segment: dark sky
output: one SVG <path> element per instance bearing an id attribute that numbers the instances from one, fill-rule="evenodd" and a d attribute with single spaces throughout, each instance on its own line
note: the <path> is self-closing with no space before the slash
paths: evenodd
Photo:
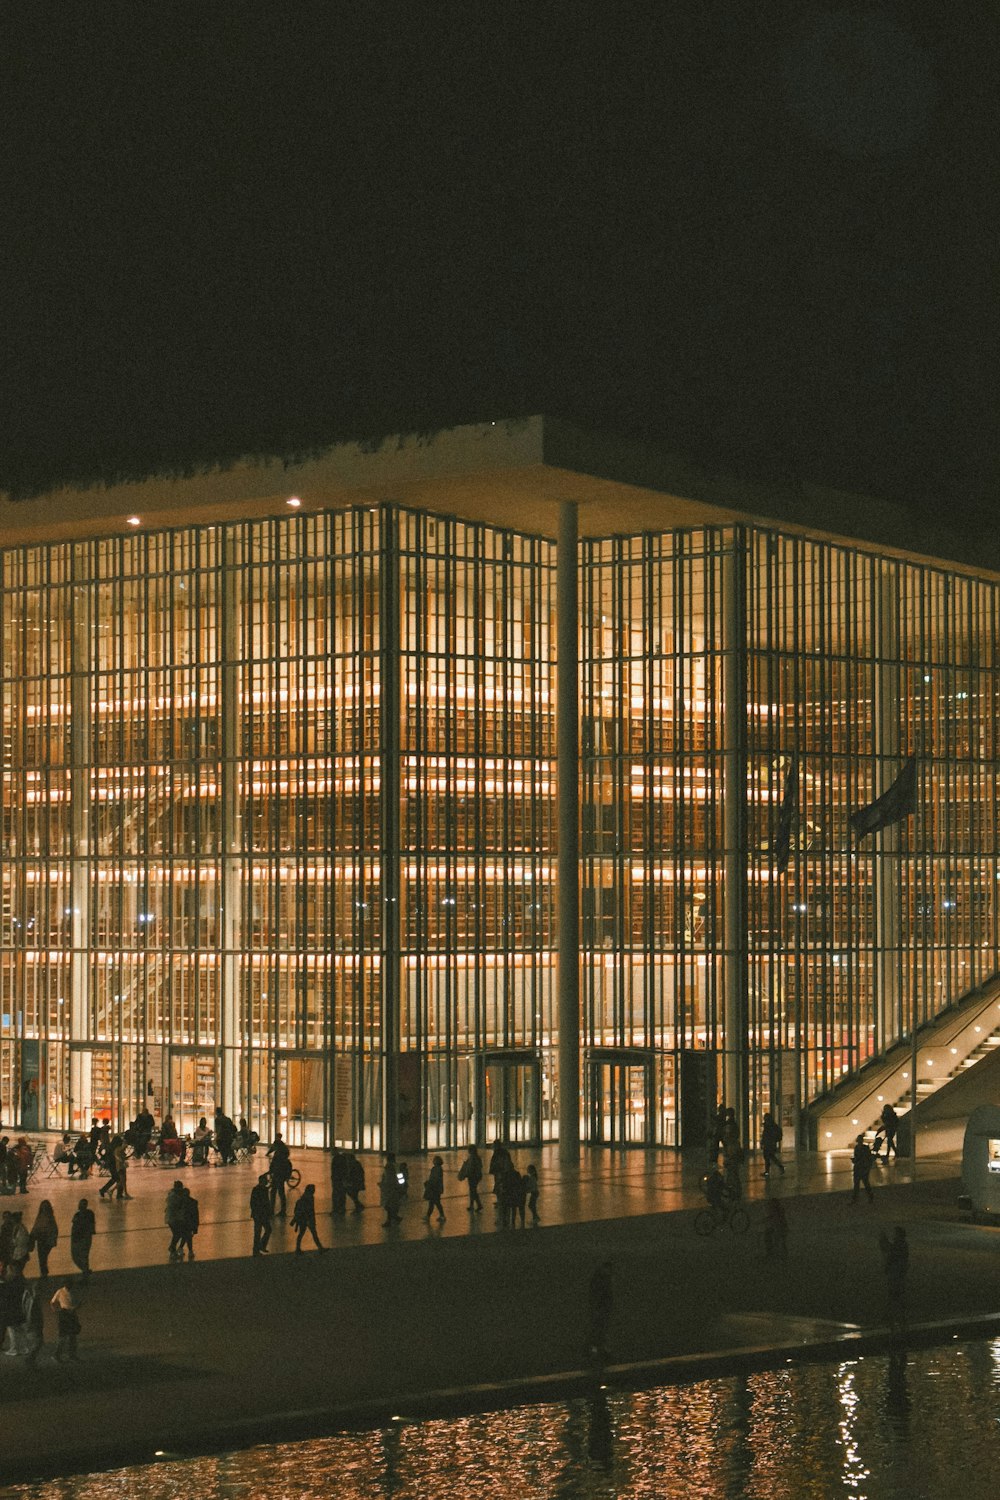
<path id="1" fill-rule="evenodd" d="M 920 508 L 961 501 L 971 517 L 990 504 L 1000 469 L 995 416 L 997 7 L 990 3 L 808 4 L 798 0 L 665 0 L 644 4 L 192 4 L 36 3 L 0 7 L 4 122 L 2 297 L 5 354 L 0 485 L 22 494 L 63 479 L 87 480 L 324 445 L 334 439 L 543 410 L 657 438 L 686 456 L 757 478 L 803 478 L 908 497 Z"/>

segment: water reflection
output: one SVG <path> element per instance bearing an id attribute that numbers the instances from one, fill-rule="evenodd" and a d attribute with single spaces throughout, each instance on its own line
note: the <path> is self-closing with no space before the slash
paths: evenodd
<path id="1" fill-rule="evenodd" d="M 846 1494 L 861 1500 L 920 1500 L 960 1489 L 963 1500 L 994 1500 L 1000 1466 L 1000 1340 L 908 1354 L 903 1350 L 833 1366 L 790 1366 L 749 1376 L 624 1393 L 598 1385 L 584 1398 L 450 1420 L 393 1423 L 380 1432 L 353 1434 L 36 1485 L 0 1490 L 6 1500 L 174 1500 L 185 1494 L 204 1500 L 379 1500 L 402 1497 L 424 1500 L 642 1500 L 800 1500 Z"/>

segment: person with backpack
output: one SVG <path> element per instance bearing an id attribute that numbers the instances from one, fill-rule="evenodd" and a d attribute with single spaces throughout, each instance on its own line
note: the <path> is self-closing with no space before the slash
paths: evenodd
<path id="1" fill-rule="evenodd" d="M 402 1221 L 398 1210 L 404 1198 L 404 1182 L 402 1173 L 397 1165 L 395 1153 L 387 1152 L 384 1168 L 379 1181 L 380 1205 L 385 1211 L 386 1217 L 382 1228 L 388 1228 L 392 1223 Z"/>
<path id="2" fill-rule="evenodd" d="M 461 1166 L 458 1175 L 459 1181 L 466 1181 L 469 1197 L 468 1212 L 482 1212 L 482 1205 L 479 1193 L 479 1187 L 483 1174 L 482 1160 L 475 1145 L 469 1145 L 466 1157 Z"/>

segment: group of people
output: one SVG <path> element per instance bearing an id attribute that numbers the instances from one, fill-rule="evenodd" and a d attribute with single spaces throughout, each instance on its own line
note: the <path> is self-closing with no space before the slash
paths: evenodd
<path id="1" fill-rule="evenodd" d="M 59 1239 L 59 1231 L 51 1201 L 42 1199 L 30 1230 L 20 1210 L 5 1211 L 0 1218 L 0 1352 L 23 1357 L 28 1365 L 33 1365 L 44 1343 L 44 1309 L 42 1285 L 49 1277 L 49 1259 Z M 57 1314 L 57 1336 L 56 1359 L 76 1359 L 80 1322 L 78 1313 L 81 1297 L 75 1281 L 71 1279 L 60 1286 L 50 1300 Z M 81 1200 L 72 1222 L 70 1240 L 71 1257 L 85 1279 L 90 1275 L 89 1256 L 96 1225 L 86 1200 Z M 38 1282 L 30 1281 L 27 1274 L 32 1252 L 38 1256 Z"/>
<path id="2" fill-rule="evenodd" d="M 0 1137 L 0 1194 L 26 1193 L 28 1180 L 34 1156 L 33 1150 L 26 1137 L 22 1136 L 12 1143 L 6 1134 Z"/>

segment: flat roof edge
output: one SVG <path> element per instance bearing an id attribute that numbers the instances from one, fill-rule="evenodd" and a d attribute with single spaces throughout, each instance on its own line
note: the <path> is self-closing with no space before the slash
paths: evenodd
<path id="1" fill-rule="evenodd" d="M 666 494 L 678 495 L 731 512 L 740 512 L 761 526 L 786 524 L 841 540 L 923 557 L 929 561 L 955 563 L 978 572 L 1000 572 L 1000 534 L 984 525 L 969 528 L 965 535 L 943 519 L 939 523 L 897 501 L 849 492 L 808 482 L 764 484 L 724 472 L 713 473 L 651 441 L 581 427 L 564 419 L 545 417 L 543 439 L 545 464 Z"/>

